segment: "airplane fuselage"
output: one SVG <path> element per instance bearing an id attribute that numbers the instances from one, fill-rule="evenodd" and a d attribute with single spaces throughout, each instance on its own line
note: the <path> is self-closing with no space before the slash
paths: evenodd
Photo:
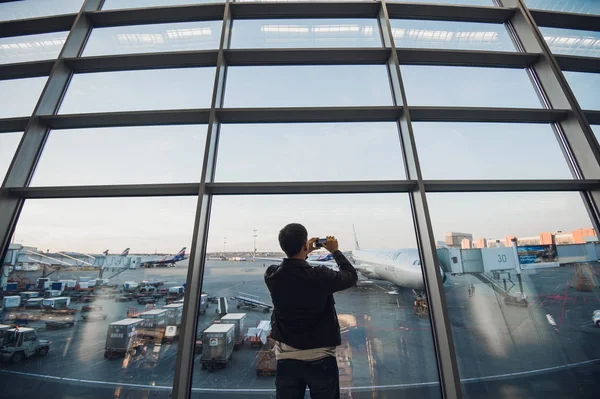
<path id="1" fill-rule="evenodd" d="M 360 274 L 369 279 L 382 280 L 388 281 L 398 286 L 420 291 L 424 289 L 424 282 L 419 254 L 416 248 L 401 249 L 386 251 L 356 250 L 352 251 L 352 256 L 355 261 L 355 267 Z M 441 269 L 443 279 L 445 280 L 445 275 Z"/>

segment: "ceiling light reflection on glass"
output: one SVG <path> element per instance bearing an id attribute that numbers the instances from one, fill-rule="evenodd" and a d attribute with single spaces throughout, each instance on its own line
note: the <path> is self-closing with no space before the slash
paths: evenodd
<path id="1" fill-rule="evenodd" d="M 438 30 L 434 31 L 430 30 L 393 28 L 392 31 L 394 38 L 401 39 L 405 39 L 419 41 L 427 41 L 436 42 L 443 41 L 447 42 L 452 41 L 491 42 L 497 42 L 499 38 L 497 32 L 487 32 L 483 31 L 477 32 L 472 32 L 442 31 Z"/>
<path id="2" fill-rule="evenodd" d="M 306 25 L 284 25 L 279 24 L 275 25 L 264 25 L 260 28 L 263 33 L 314 33 L 318 34 L 337 33 L 361 33 L 366 36 L 373 36 L 373 26 L 368 26 L 362 27 L 358 25 L 343 24 L 327 25 L 316 25 L 312 26 Z"/>
<path id="3" fill-rule="evenodd" d="M 204 37 L 208 38 L 212 36 L 212 28 L 205 28 L 181 29 L 168 30 L 164 33 L 146 33 L 124 34 L 118 34 L 117 39 L 121 44 L 136 45 L 159 45 L 168 42 L 187 40 L 192 37 Z"/>

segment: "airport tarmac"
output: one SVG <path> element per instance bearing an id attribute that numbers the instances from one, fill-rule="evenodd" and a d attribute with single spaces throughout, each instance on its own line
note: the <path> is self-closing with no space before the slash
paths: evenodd
<path id="1" fill-rule="evenodd" d="M 549 269 L 523 271 L 524 290 L 529 296 L 529 307 L 524 308 L 505 305 L 493 290 L 470 275 L 449 277 L 445 285 L 447 302 L 461 378 L 466 394 L 491 396 L 488 388 L 500 392 L 509 388 L 518 396 L 539 396 L 540 392 L 568 392 L 574 397 L 596 397 L 600 368 L 595 360 L 600 358 L 600 330 L 591 323 L 592 310 L 600 309 L 598 289 L 593 292 L 578 292 L 567 284 L 573 273 L 571 266 Z M 397 295 L 388 295 L 392 287 L 386 283 L 375 282 L 361 284 L 335 296 L 342 333 L 342 343 L 337 353 L 343 397 L 396 398 L 399 394 L 440 397 L 430 320 L 413 315 L 413 295 L 406 290 Z M 123 359 L 107 360 L 103 357 L 107 323 L 125 318 L 127 307 L 138 306 L 136 302 L 116 303 L 112 300 L 97 300 L 108 317 L 106 321 L 78 322 L 74 327 L 61 330 L 39 329 L 39 337 L 53 340 L 53 347 L 45 358 L 32 358 L 19 364 L 1 366 L 2 381 L 19 381 L 30 386 L 46 385 L 50 391 L 67 392 L 77 398 L 83 387 L 94 387 L 105 396 L 87 395 L 91 397 L 168 397 L 175 366 L 177 342 L 156 349 L 158 361 L 152 358 L 152 350 L 124 365 Z M 197 354 L 193 376 L 193 393 L 202 397 L 223 397 L 254 394 L 263 397 L 273 397 L 274 377 L 256 377 L 254 366 L 256 350 L 246 345 L 234 353 L 226 369 L 213 372 L 201 371 Z M 203 290 L 212 295 L 230 297 L 241 292 L 256 295 L 266 302 L 271 302 L 263 280 L 264 268 L 271 263 L 208 261 Z M 187 266 L 181 262 L 177 267 L 128 271 L 114 278 L 116 283 L 132 280 L 162 280 L 177 286 L 185 281 Z M 247 313 L 246 328 L 270 317 L 258 310 L 242 310 Z M 216 305 L 211 304 L 206 314 L 199 317 L 198 332 L 214 321 Z M 2 386 L 0 396 L 14 397 L 18 392 Z M 470 298 L 466 287 L 475 284 L 475 294 Z M 548 313 L 557 321 L 554 329 L 548 322 Z M 229 301 L 230 312 L 237 312 L 234 301 Z M 74 275 L 96 276 L 94 272 L 81 272 Z M 69 278 L 69 272 L 60 272 L 60 279 Z M 595 266 L 596 275 L 600 268 Z"/>

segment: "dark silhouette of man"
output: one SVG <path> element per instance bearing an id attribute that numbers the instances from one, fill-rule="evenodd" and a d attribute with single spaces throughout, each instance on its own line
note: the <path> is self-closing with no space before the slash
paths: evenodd
<path id="1" fill-rule="evenodd" d="M 303 399 L 307 384 L 313 399 L 332 399 L 340 397 L 339 384 L 339 373 L 335 352 L 337 346 L 341 344 L 340 328 L 334 304 L 333 293 L 355 286 L 358 278 L 355 269 L 338 248 L 338 241 L 332 236 L 328 236 L 323 246 L 332 253 L 340 271 L 335 271 L 325 266 L 312 267 L 306 261 L 308 254 L 316 249 L 317 238 L 309 238 L 306 228 L 300 224 L 293 223 L 285 226 L 279 233 L 280 246 L 287 256 L 280 265 L 272 265 L 265 271 L 265 282 L 270 292 L 274 308 L 271 321 L 272 327 L 271 337 L 275 340 L 274 348 L 277 361 L 276 388 L 278 399 Z"/>

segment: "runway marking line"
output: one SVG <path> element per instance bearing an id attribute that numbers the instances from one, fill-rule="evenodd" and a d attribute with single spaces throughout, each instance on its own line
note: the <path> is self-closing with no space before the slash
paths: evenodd
<path id="1" fill-rule="evenodd" d="M 54 380 L 115 387 L 128 387 L 158 390 L 172 390 L 172 386 L 151 385 L 102 381 L 44 375 L 6 370 L 0 370 L 2 373 Z M 542 374 L 548 372 L 572 368 L 595 363 L 600 362 L 600 358 L 586 361 L 558 366 L 512 373 L 507 373 L 481 377 L 465 378 L 460 379 L 460 383 L 467 383 L 492 380 L 503 379 L 509 377 L 520 377 L 529 375 Z M 422 387 L 439 385 L 438 381 L 413 383 L 386 385 L 363 386 L 353 387 L 339 387 L 343 391 L 366 391 L 402 388 Z M 244 389 L 226 388 L 222 389 L 206 388 L 195 388 L 191 387 L 192 392 L 244 393 L 246 392 L 257 393 L 274 393 L 276 389 L 260 389 L 252 388 Z"/>

